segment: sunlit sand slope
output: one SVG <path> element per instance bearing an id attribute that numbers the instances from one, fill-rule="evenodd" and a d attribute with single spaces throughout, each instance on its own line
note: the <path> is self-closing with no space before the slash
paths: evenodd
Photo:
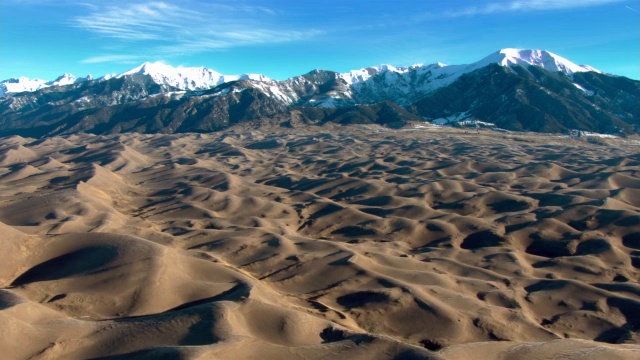
<path id="1" fill-rule="evenodd" d="M 37 140 L 15 137 L 0 140 L 0 351 L 6 359 L 154 358 L 223 359 L 545 359 L 549 358 L 640 359 L 640 146 L 632 141 L 610 140 L 607 146 L 558 137 L 433 129 L 391 131 L 372 127 L 339 127 L 296 130 L 237 129 L 215 134 L 159 135 L 78 135 Z"/>

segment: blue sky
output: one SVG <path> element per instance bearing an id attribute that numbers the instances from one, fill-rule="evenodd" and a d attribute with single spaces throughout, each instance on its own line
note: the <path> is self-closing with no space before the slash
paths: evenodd
<path id="1" fill-rule="evenodd" d="M 474 62 L 500 49 L 510 47 L 549 50 L 579 64 L 588 64 L 604 71 L 640 80 L 640 0 L 451 0 L 447 1 L 411 0 L 317 0 L 305 1 L 284 0 L 184 1 L 154 0 L 99 1 L 89 0 L 0 0 L 0 79 L 21 76 L 50 80 L 67 71 L 79 77 L 89 74 L 96 76 L 128 70 L 145 61 L 161 61 L 176 66 L 204 66 L 225 74 L 261 73 L 278 80 L 305 73 L 316 68 L 343 71 L 381 64 L 404 65 L 441 62 L 448 64 L 461 64 Z"/>

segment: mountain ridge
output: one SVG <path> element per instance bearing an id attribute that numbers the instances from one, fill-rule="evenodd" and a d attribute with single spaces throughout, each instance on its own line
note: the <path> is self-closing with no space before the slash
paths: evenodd
<path id="1" fill-rule="evenodd" d="M 281 81 L 254 74 L 226 76 L 204 67 L 192 68 L 173 67 L 160 63 L 145 63 L 126 72 L 93 80 L 73 81 L 71 74 L 59 79 L 71 84 L 47 86 L 32 92 L 14 93 L 0 99 L 0 135 L 18 134 L 38 137 L 82 131 L 98 133 L 129 132 L 196 132 L 217 131 L 239 123 L 275 119 L 284 125 L 296 123 L 293 118 L 301 119 L 301 123 L 314 124 L 330 121 L 342 124 L 359 123 L 376 123 L 399 128 L 409 121 L 430 121 L 443 124 L 483 121 L 509 130 L 553 132 L 561 132 L 573 129 L 618 134 L 637 133 L 640 126 L 640 81 L 605 74 L 590 67 L 577 65 L 553 53 L 535 50 L 504 49 L 474 63 L 466 65 L 445 65 L 441 63 L 403 67 L 384 65 L 341 73 L 325 70 L 316 70 Z"/>
<path id="2" fill-rule="evenodd" d="M 438 69 L 447 69 L 447 71 L 440 71 L 439 75 L 454 76 L 461 71 L 469 72 L 493 62 L 498 63 L 503 66 L 527 64 L 541 66 L 549 70 L 555 70 L 571 74 L 576 72 L 589 71 L 602 72 L 592 67 L 583 65 L 577 65 L 562 57 L 546 50 L 527 50 L 511 48 L 506 48 L 492 54 L 474 63 L 459 65 L 446 65 L 440 62 L 426 65 L 418 64 L 406 67 L 384 64 L 352 70 L 343 73 L 339 73 L 341 78 L 350 85 L 363 82 L 378 74 L 389 72 L 397 74 L 404 74 L 414 70 L 422 72 Z M 155 62 L 145 62 L 131 69 L 118 74 L 106 74 L 96 79 L 100 81 L 134 74 L 148 74 L 160 85 L 168 85 L 184 90 L 204 90 L 213 88 L 225 82 L 241 80 L 249 80 L 266 82 L 276 81 L 263 74 L 251 74 L 225 75 L 203 66 L 194 67 L 173 66 L 157 61 Z M 86 80 L 93 80 L 92 74 L 78 78 L 71 74 L 66 73 L 53 80 L 31 79 L 23 76 L 0 81 L 0 98 L 12 93 L 31 91 L 36 91 L 47 86 L 63 86 Z M 281 81 L 286 81 L 303 75 L 298 75 Z M 312 71 L 330 71 L 332 70 L 314 69 Z M 4 84 L 14 84 L 8 86 Z"/>

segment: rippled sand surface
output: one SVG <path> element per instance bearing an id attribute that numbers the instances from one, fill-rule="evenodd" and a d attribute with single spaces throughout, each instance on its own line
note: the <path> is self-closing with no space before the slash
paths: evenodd
<path id="1" fill-rule="evenodd" d="M 640 146 L 629 141 L 609 140 L 608 146 L 551 136 L 432 129 L 400 130 L 356 126 L 352 127 L 259 130 L 239 129 L 213 134 L 155 135 L 126 134 L 109 136 L 77 135 L 39 140 L 16 137 L 0 139 L 0 348 L 7 359 L 142 358 L 226 359 L 542 359 L 553 358 L 640 359 Z"/>

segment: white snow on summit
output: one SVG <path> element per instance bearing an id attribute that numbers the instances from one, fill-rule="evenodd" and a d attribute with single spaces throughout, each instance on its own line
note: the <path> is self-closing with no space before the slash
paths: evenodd
<path id="1" fill-rule="evenodd" d="M 206 90 L 227 82 L 239 80 L 267 81 L 271 80 L 264 75 L 254 74 L 230 75 L 224 75 L 204 67 L 175 67 L 159 62 L 147 62 L 135 68 L 120 74 L 114 77 L 122 77 L 126 75 L 140 74 L 149 75 L 157 84 L 171 86 L 183 90 Z"/>
<path id="2" fill-rule="evenodd" d="M 338 76 L 343 79 L 349 85 L 365 81 L 376 75 L 384 73 L 388 73 L 403 74 L 407 73 L 414 69 L 422 68 L 425 65 L 421 64 L 417 64 L 407 67 L 396 67 L 391 65 L 383 64 L 376 67 L 369 67 L 356 70 L 352 70 L 341 74 Z"/>
<path id="3" fill-rule="evenodd" d="M 343 73 L 339 75 L 347 84 L 353 84 L 358 82 L 365 81 L 374 76 L 382 73 L 389 72 L 395 73 L 399 74 L 404 73 L 411 69 L 407 67 L 396 67 L 389 65 L 384 64 L 376 67 L 369 67 L 356 70 L 352 70 L 348 72 Z"/>
<path id="4" fill-rule="evenodd" d="M 77 79 L 74 75 L 66 73 L 59 77 L 55 80 L 48 83 L 48 85 L 53 86 L 62 86 L 71 84 L 75 83 Z"/>
<path id="5" fill-rule="evenodd" d="M 416 65 L 409 67 L 396 67 L 384 65 L 351 71 L 338 75 L 350 88 L 340 97 L 366 103 L 375 102 L 389 99 L 403 105 L 407 105 L 438 89 L 449 85 L 463 75 L 495 63 L 505 67 L 518 66 L 537 66 L 553 72 L 561 72 L 569 76 L 577 72 L 600 71 L 589 66 L 583 66 L 577 65 L 566 59 L 550 52 L 542 50 L 503 49 L 475 63 L 464 65 L 447 65 L 440 63 L 428 65 Z"/>
<path id="6" fill-rule="evenodd" d="M 13 78 L 0 82 L 0 98 L 4 97 L 8 94 L 12 93 L 29 92 L 33 92 L 51 86 L 61 86 L 68 85 L 92 79 L 91 74 L 84 78 L 77 78 L 71 74 L 66 73 L 52 81 L 47 81 L 40 79 L 30 79 L 26 77 Z"/>
<path id="7" fill-rule="evenodd" d="M 475 70 L 488 65 L 491 63 L 496 63 L 502 66 L 522 65 L 523 66 L 532 65 L 537 66 L 549 71 L 560 72 L 570 76 L 575 73 L 580 72 L 585 72 L 594 71 L 600 73 L 600 71 L 592 67 L 578 65 L 560 56 L 545 50 L 525 50 L 521 49 L 507 48 L 491 55 L 471 65 Z"/>
<path id="8" fill-rule="evenodd" d="M 4 97 L 7 93 L 31 92 L 35 91 L 43 87 L 46 87 L 46 81 L 39 79 L 30 79 L 26 77 L 21 77 L 19 78 L 13 78 L 3 81 L 0 85 L 0 97 Z"/>
<path id="9" fill-rule="evenodd" d="M 475 63 L 464 65 L 447 65 L 440 63 L 425 65 L 419 64 L 406 67 L 396 67 L 389 65 L 382 65 L 354 70 L 336 75 L 343 85 L 323 95 L 333 99 L 326 104 L 345 104 L 357 102 L 368 103 L 390 99 L 400 104 L 407 105 L 431 92 L 451 84 L 461 76 L 494 63 L 507 67 L 531 65 L 541 67 L 549 71 L 558 71 L 570 76 L 577 72 L 600 71 L 586 65 L 577 65 L 562 57 L 545 50 L 528 50 L 508 48 L 494 53 Z M 241 80 L 251 80 L 251 86 L 288 104 L 292 104 L 307 96 L 308 89 L 315 89 L 317 85 L 310 82 L 302 75 L 283 81 L 275 81 L 263 75 L 255 74 L 225 75 L 204 67 L 175 67 L 159 62 L 147 62 L 135 68 L 119 74 L 108 74 L 96 80 L 101 81 L 137 74 L 148 74 L 157 84 L 181 90 L 199 91 L 210 89 L 227 82 Z M 0 82 L 0 98 L 12 93 L 40 90 L 45 87 L 66 85 L 93 79 L 89 76 L 85 78 L 76 78 L 70 74 L 65 74 L 53 81 L 25 78 L 11 79 Z M 316 106 L 320 99 L 314 99 Z"/>

